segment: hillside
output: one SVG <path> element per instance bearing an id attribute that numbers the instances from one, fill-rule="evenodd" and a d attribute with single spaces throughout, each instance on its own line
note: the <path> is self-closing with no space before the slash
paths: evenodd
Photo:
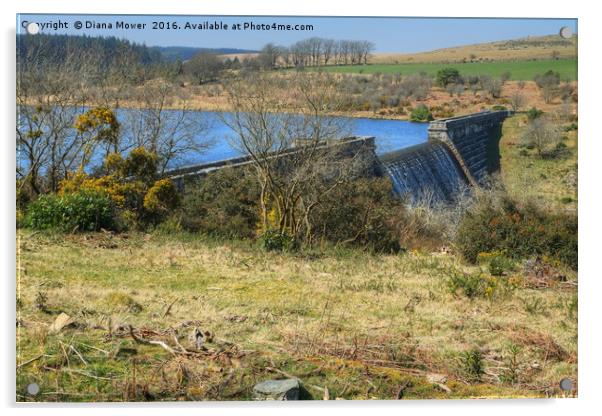
<path id="1" fill-rule="evenodd" d="M 411 54 L 387 53 L 375 53 L 371 60 L 372 63 L 409 63 L 476 62 L 496 61 L 546 59 L 554 58 L 559 59 L 577 58 L 577 36 L 575 35 L 570 39 L 564 39 L 557 35 L 548 35 L 546 36 L 535 36 L 512 40 L 507 40 L 452 47 Z"/>

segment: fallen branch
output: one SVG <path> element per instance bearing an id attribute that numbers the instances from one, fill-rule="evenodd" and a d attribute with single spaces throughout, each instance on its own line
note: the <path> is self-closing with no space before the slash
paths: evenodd
<path id="1" fill-rule="evenodd" d="M 131 337 L 133 338 L 135 342 L 142 344 L 151 345 L 156 345 L 160 346 L 167 351 L 173 355 L 177 355 L 177 352 L 165 343 L 166 342 L 153 340 L 148 340 L 141 338 L 136 335 L 135 334 L 132 326 L 128 325 L 129 332 Z"/>

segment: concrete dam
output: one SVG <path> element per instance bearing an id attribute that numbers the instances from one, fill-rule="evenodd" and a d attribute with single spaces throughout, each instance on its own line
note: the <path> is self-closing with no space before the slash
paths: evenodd
<path id="1" fill-rule="evenodd" d="M 454 197 L 467 185 L 477 186 L 483 185 L 488 175 L 499 170 L 499 145 L 502 123 L 509 114 L 507 111 L 483 112 L 464 116 L 438 120 L 430 122 L 428 129 L 428 142 L 385 154 L 379 157 L 379 164 L 382 174 L 387 174 L 392 180 L 395 193 L 401 196 L 407 196 L 411 199 L 418 199 L 424 197 L 442 201 L 453 201 Z"/>
<path id="2" fill-rule="evenodd" d="M 331 144 L 323 143 L 323 147 L 334 148 L 343 157 L 359 154 L 364 162 L 362 176 L 388 176 L 392 179 L 394 193 L 412 200 L 427 198 L 432 201 L 452 202 L 461 191 L 468 186 L 479 186 L 484 184 L 488 175 L 499 169 L 499 145 L 502 123 L 510 115 L 510 111 L 488 111 L 469 115 L 433 121 L 429 124 L 427 142 L 377 156 L 374 137 L 348 137 Z M 176 169 L 166 172 L 166 176 L 173 179 L 181 191 L 189 183 L 215 170 L 247 166 L 252 163 L 251 158 L 246 156 L 221 161 Z M 292 147 L 289 151 L 278 154 L 277 158 L 284 158 L 295 153 L 296 149 Z"/>

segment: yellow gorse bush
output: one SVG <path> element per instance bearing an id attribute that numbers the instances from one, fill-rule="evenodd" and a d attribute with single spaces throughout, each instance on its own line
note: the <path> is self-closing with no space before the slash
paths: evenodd
<path id="1" fill-rule="evenodd" d="M 82 190 L 105 194 L 120 208 L 136 208 L 136 200 L 141 200 L 145 192 L 145 185 L 139 181 L 133 181 L 125 182 L 122 177 L 115 174 L 108 175 L 96 178 L 92 177 L 81 171 L 79 171 L 65 178 L 60 184 L 59 194 L 63 194 L 74 193 Z"/>
<path id="2" fill-rule="evenodd" d="M 175 186 L 171 180 L 167 178 L 156 181 L 150 189 L 149 189 L 144 198 L 144 208 L 150 212 L 155 213 L 164 213 L 175 208 L 179 205 L 180 200 L 178 192 Z"/>
<path id="3" fill-rule="evenodd" d="M 75 128 L 80 132 L 90 131 L 101 127 L 106 126 L 105 128 L 116 132 L 119 128 L 119 124 L 113 111 L 106 107 L 95 107 L 78 116 L 75 123 Z"/>

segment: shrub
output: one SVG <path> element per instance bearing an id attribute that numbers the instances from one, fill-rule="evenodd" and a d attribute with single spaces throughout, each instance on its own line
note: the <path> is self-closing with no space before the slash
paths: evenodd
<path id="1" fill-rule="evenodd" d="M 482 82 L 482 88 L 490 94 L 492 98 L 498 98 L 501 96 L 502 86 L 502 80 L 496 79 L 489 77 L 485 77 Z"/>
<path id="2" fill-rule="evenodd" d="M 130 177 L 134 177 L 149 183 L 156 177 L 158 164 L 158 158 L 156 153 L 148 151 L 143 147 L 139 147 L 132 150 L 125 159 L 122 168 L 123 176 Z"/>
<path id="3" fill-rule="evenodd" d="M 449 292 L 455 296 L 461 294 L 471 299 L 478 297 L 485 296 L 487 285 L 485 280 L 480 273 L 476 274 L 465 273 L 457 270 L 452 270 L 447 281 Z"/>
<path id="4" fill-rule="evenodd" d="M 257 225 L 260 221 L 260 195 L 257 182 L 251 175 L 241 169 L 222 169 L 187 185 L 182 204 L 182 227 L 188 231 L 228 237 L 247 238 L 255 237 Z"/>
<path id="5" fill-rule="evenodd" d="M 114 228 L 114 205 L 109 196 L 103 193 L 86 191 L 79 192 L 62 195 L 50 194 L 42 196 L 29 205 L 25 220 L 25 225 L 35 229 L 59 229 L 65 231 L 96 231 L 102 228 L 109 229 Z"/>
<path id="6" fill-rule="evenodd" d="M 288 252 L 296 249 L 298 245 L 294 237 L 286 233 L 282 233 L 277 230 L 269 230 L 262 234 L 259 239 L 259 243 L 261 248 L 267 251 L 284 251 Z"/>
<path id="7" fill-rule="evenodd" d="M 144 208 L 153 215 L 162 216 L 168 213 L 178 207 L 180 202 L 180 196 L 174 184 L 170 179 L 167 178 L 156 181 L 152 187 L 150 187 L 144 198 Z"/>
<path id="8" fill-rule="evenodd" d="M 533 78 L 539 88 L 554 87 L 560 85 L 560 73 L 550 70 L 549 70 L 542 75 L 538 74 Z"/>
<path id="9" fill-rule="evenodd" d="M 557 126 L 541 118 L 536 118 L 529 123 L 523 134 L 522 139 L 525 144 L 537 150 L 537 152 L 540 157 L 545 156 L 547 152 L 552 151 L 561 139 L 560 131 Z M 550 156 L 555 156 L 555 153 L 547 155 Z M 559 151 L 563 149 L 555 149 Z"/>
<path id="10" fill-rule="evenodd" d="M 529 120 L 534 120 L 538 118 L 542 115 L 543 115 L 543 111 L 535 107 L 531 107 L 526 113 Z"/>
<path id="11" fill-rule="evenodd" d="M 410 116 L 410 120 L 414 122 L 424 122 L 433 120 L 433 117 L 427 106 L 423 104 L 421 104 L 413 108 Z"/>
<path id="12" fill-rule="evenodd" d="M 574 269 L 577 269 L 577 216 L 569 213 L 552 213 L 542 209 L 531 203 L 527 203 L 522 206 L 505 196 L 498 202 L 485 197 L 466 212 L 460 221 L 456 237 L 456 245 L 460 252 L 468 261 L 475 262 L 479 253 L 483 252 L 502 251 L 511 259 L 521 259 L 530 257 L 534 255 L 547 255 L 555 258 Z"/>
<path id="13" fill-rule="evenodd" d="M 403 202 L 392 195 L 392 184 L 388 178 L 363 178 L 339 186 L 326 196 L 320 205 L 312 211 L 313 236 L 314 240 L 324 240 L 339 244 L 347 244 L 365 247 L 378 252 L 397 252 L 401 249 L 400 244 L 400 230 L 406 214 Z"/>
<path id="14" fill-rule="evenodd" d="M 514 269 L 514 265 L 513 261 L 501 253 L 499 252 L 494 252 L 490 253 L 479 253 L 476 260 L 480 263 L 486 263 L 488 266 L 489 273 L 494 276 L 501 276 L 505 274 L 505 273 Z"/>
<path id="15" fill-rule="evenodd" d="M 117 174 L 111 174 L 99 177 L 92 177 L 81 171 L 68 175 L 65 179 L 61 181 L 59 188 L 59 195 L 66 195 L 83 191 L 94 193 L 101 193 L 107 195 L 114 203 L 118 208 L 136 211 L 142 207 L 144 195 L 146 190 L 145 184 L 139 181 L 127 181 L 121 176 Z"/>
<path id="16" fill-rule="evenodd" d="M 480 350 L 474 348 L 467 351 L 462 352 L 459 357 L 461 366 L 461 369 L 465 376 L 466 376 L 473 381 L 480 381 L 481 377 L 485 372 L 483 360 L 483 355 Z"/>
<path id="17" fill-rule="evenodd" d="M 443 68 L 437 72 L 436 77 L 436 82 L 440 87 L 445 87 L 449 84 L 458 84 L 463 83 L 463 81 L 458 70 L 454 68 Z"/>

